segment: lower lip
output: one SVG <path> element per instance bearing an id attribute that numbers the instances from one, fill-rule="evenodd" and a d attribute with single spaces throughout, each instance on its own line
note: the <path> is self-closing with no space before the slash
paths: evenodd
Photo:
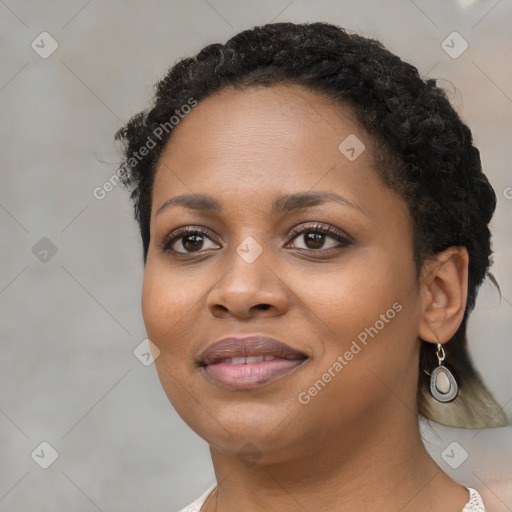
<path id="1" fill-rule="evenodd" d="M 222 363 L 218 363 L 209 365 L 204 368 L 205 373 L 211 378 L 217 382 L 232 388 L 243 389 L 250 389 L 261 385 L 271 380 L 289 373 L 305 361 L 303 360 L 273 359 L 275 360 L 253 363 L 240 364 Z"/>

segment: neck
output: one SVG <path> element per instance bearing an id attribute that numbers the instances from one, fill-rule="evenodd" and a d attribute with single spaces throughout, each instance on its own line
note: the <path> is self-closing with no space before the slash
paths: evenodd
<path id="1" fill-rule="evenodd" d="M 334 443 L 324 443 L 330 433 L 319 433 L 316 440 L 303 440 L 302 446 L 292 451 L 301 455 L 282 457 L 276 462 L 265 462 L 265 455 L 252 466 L 235 456 L 211 447 L 212 459 L 218 483 L 218 487 L 205 506 L 204 511 L 255 510 L 280 511 L 317 510 L 343 512 L 370 512 L 378 511 L 425 512 L 435 510 L 460 511 L 467 501 L 468 495 L 466 490 L 447 476 L 430 457 L 421 440 L 415 415 L 407 409 L 401 419 L 391 415 L 388 421 L 366 422 L 367 428 L 359 428 L 349 434 L 338 435 Z M 311 450 L 305 454 L 303 446 L 311 445 Z"/>

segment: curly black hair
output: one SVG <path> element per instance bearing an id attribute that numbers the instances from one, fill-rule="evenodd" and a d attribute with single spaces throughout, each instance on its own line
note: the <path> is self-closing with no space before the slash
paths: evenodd
<path id="1" fill-rule="evenodd" d="M 419 276 L 423 261 L 452 246 L 465 246 L 469 254 L 468 297 L 464 318 L 455 336 L 446 346 L 447 359 L 460 377 L 477 378 L 466 351 L 466 325 L 469 312 L 474 308 L 477 292 L 491 264 L 490 232 L 488 226 L 496 206 L 496 194 L 482 170 L 479 152 L 473 145 L 471 132 L 451 105 L 444 90 L 437 86 L 435 79 L 421 80 L 417 68 L 390 52 L 378 41 L 352 33 L 332 24 L 318 22 L 301 24 L 277 23 L 260 26 L 239 33 L 223 44 L 210 44 L 193 57 L 185 58 L 176 63 L 156 86 L 156 93 L 151 108 L 136 115 L 116 133 L 116 140 L 123 142 L 125 160 L 121 166 L 123 184 L 131 190 L 135 218 L 139 223 L 145 265 L 149 246 L 152 190 L 158 160 L 173 131 L 169 120 L 193 101 L 198 102 L 226 87 L 271 86 L 277 84 L 296 84 L 318 92 L 350 108 L 360 124 L 371 137 L 376 171 L 387 185 L 398 193 L 407 203 L 413 223 L 414 255 Z M 427 369 L 436 364 L 431 344 L 423 343 L 419 368 Z M 133 158 L 150 139 L 153 147 L 144 158 Z M 419 412 L 428 417 L 435 416 L 424 403 L 419 394 Z M 428 385 L 428 378 L 420 371 L 420 389 Z"/>

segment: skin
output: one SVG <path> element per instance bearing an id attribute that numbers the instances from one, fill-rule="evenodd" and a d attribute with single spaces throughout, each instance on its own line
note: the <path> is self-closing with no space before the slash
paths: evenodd
<path id="1" fill-rule="evenodd" d="M 161 352 L 154 362 L 167 397 L 187 424 L 209 444 L 218 485 L 203 507 L 203 511 L 300 511 L 304 510 L 345 511 L 460 511 L 469 498 L 466 489 L 449 478 L 428 455 L 419 436 L 416 397 L 420 343 L 449 340 L 460 324 L 465 307 L 467 283 L 467 251 L 463 248 L 451 248 L 425 263 L 418 278 L 413 258 L 411 217 L 404 201 L 383 183 L 374 169 L 371 140 L 358 124 L 349 108 L 294 84 L 269 87 L 228 88 L 200 102 L 175 129 L 159 161 L 154 182 L 150 242 L 142 290 L 142 310 L 148 336 Z M 233 390 L 212 382 L 197 364 L 197 357 L 210 343 L 235 332 L 268 334 L 307 354 L 309 359 L 294 371 L 254 389 Z M 364 329 L 374 325 L 396 301 L 403 307 L 307 405 L 296 399 L 324 374 Z M 273 200 L 284 193 L 328 190 L 346 197 L 355 207 L 333 201 L 272 216 L 268 213 Z M 222 212 L 203 212 L 176 205 L 156 212 L 169 198 L 194 192 L 212 195 L 222 204 Z M 184 255 L 159 249 L 166 236 L 182 226 L 202 226 L 210 232 L 197 246 L 177 239 L 172 247 Z M 315 222 L 347 233 L 353 243 L 343 246 L 329 235 L 315 245 L 306 238 Z M 358 158 L 350 162 L 337 147 L 349 134 L 355 134 L 367 147 Z M 257 241 L 263 252 L 250 264 L 235 251 L 248 236 Z M 304 226 L 301 235 L 287 236 L 294 226 Z M 242 455 L 248 450 L 257 453 L 252 459 Z"/>

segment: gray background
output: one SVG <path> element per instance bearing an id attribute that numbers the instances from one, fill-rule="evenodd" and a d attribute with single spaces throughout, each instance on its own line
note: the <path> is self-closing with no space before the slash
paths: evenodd
<path id="1" fill-rule="evenodd" d="M 147 105 L 155 82 L 177 58 L 193 54 L 210 42 L 223 42 L 242 29 L 272 21 L 329 21 L 381 40 L 390 49 L 416 65 L 423 76 L 442 78 L 454 104 L 472 129 L 488 175 L 497 192 L 499 204 L 492 224 L 495 254 L 494 273 L 501 285 L 503 299 L 486 283 L 470 322 L 471 351 L 481 373 L 512 421 L 511 339 L 512 260 L 512 207 L 511 142 L 512 112 L 511 33 L 512 3 L 505 0 L 459 1 L 394 0 L 390 1 L 215 0 L 159 1 L 45 1 L 0 0 L 0 137 L 2 141 L 0 203 L 2 262 L 0 273 L 1 342 L 0 373 L 0 511 L 175 511 L 193 500 L 214 481 L 208 448 L 175 414 L 162 391 L 153 366 L 143 366 L 132 351 L 146 337 L 139 304 L 143 268 L 139 238 L 127 192 L 117 186 L 101 201 L 91 193 L 114 173 L 118 158 L 112 134 L 132 115 Z M 422 427 L 428 449 L 442 468 L 456 479 L 481 491 L 491 511 L 512 510 L 512 427 L 482 431 L 450 429 L 434 425 Z M 455 30 L 469 43 L 469 48 L 455 60 L 442 49 L 441 42 Z M 45 471 L 30 456 L 43 440 L 49 442 L 60 455 Z M 60 45 L 53 54 L 44 60 L 30 46 L 46 30 Z M 440 455 L 455 440 L 454 458 L 469 457 L 455 470 Z M 33 253 L 50 248 L 49 239 L 58 252 L 42 260 Z"/>

